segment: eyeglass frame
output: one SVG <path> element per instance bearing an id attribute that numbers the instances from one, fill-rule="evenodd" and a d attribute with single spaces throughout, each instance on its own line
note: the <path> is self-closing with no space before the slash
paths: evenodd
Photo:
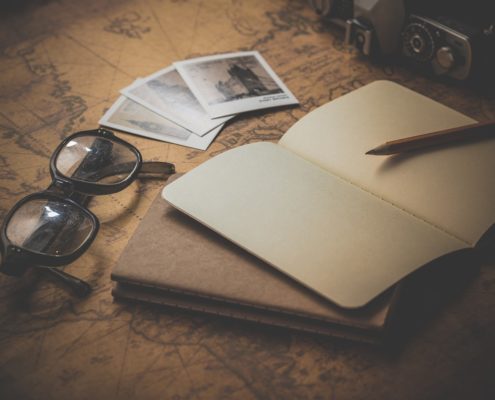
<path id="1" fill-rule="evenodd" d="M 110 194 L 122 191 L 132 183 L 140 172 L 149 173 L 164 173 L 168 175 L 175 173 L 175 167 L 172 163 L 155 161 L 143 163 L 141 154 L 135 146 L 116 136 L 111 131 L 101 128 L 93 130 L 79 131 L 65 138 L 54 151 L 50 159 L 50 174 L 53 182 L 45 190 L 27 195 L 14 204 L 7 214 L 3 222 L 0 234 L 1 263 L 0 272 L 13 276 L 20 276 L 29 268 L 55 269 L 59 278 L 70 279 L 86 283 L 56 268 L 70 263 L 82 256 L 92 244 L 99 230 L 100 224 L 98 218 L 86 206 L 90 196 Z M 52 255 L 39 253 L 14 245 L 7 235 L 7 228 L 12 217 L 23 205 L 37 199 L 55 201 L 73 206 L 89 218 L 92 224 L 92 230 L 85 240 L 76 250 L 66 255 Z M 119 182 L 110 184 L 103 184 L 88 182 L 65 176 L 56 167 L 57 158 L 62 150 L 72 140 L 82 136 L 88 136 L 101 137 L 124 146 L 132 151 L 136 157 L 134 168 L 125 179 Z"/>

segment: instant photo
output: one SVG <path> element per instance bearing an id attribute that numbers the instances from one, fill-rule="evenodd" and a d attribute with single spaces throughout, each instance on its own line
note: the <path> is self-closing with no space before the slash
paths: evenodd
<path id="1" fill-rule="evenodd" d="M 194 133 L 201 136 L 205 135 L 213 129 L 226 122 L 229 118 L 222 118 L 212 119 L 198 101 L 178 72 L 171 66 L 155 73 L 145 78 L 136 80 L 133 84 L 122 90 L 121 93 L 127 97 Z"/>
<path id="2" fill-rule="evenodd" d="M 201 137 L 157 114 L 138 103 L 123 96 L 121 96 L 99 121 L 101 125 L 142 136 L 158 140 L 203 150 L 206 150 L 210 144 L 222 128 L 222 126 L 218 126 L 205 135 Z"/>
<path id="3" fill-rule="evenodd" d="M 257 51 L 232 53 L 198 58 L 174 63 L 175 67 L 203 107 L 211 117 L 216 118 L 248 111 L 285 105 L 298 104 L 298 101 L 273 71 Z"/>

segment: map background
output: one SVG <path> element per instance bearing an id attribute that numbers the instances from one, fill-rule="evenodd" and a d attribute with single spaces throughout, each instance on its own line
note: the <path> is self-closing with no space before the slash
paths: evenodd
<path id="1" fill-rule="evenodd" d="M 483 265 L 462 291 L 432 315 L 407 326 L 404 342 L 397 348 L 374 348 L 363 345 L 167 309 L 116 303 L 111 298 L 110 270 L 164 182 L 151 180 L 136 182 L 122 193 L 94 199 L 90 207 L 102 223 L 99 235 L 87 253 L 65 270 L 90 282 L 96 290 L 84 301 L 33 271 L 20 279 L 0 275 L 0 398 L 5 399 L 95 399 L 158 398 L 189 399 L 213 398 L 238 399 L 328 399 L 384 398 L 419 399 L 494 398 L 493 372 L 495 368 L 495 326 L 493 312 L 495 301 L 495 272 L 492 265 Z M 235 146 L 260 140 L 277 141 L 292 124 L 314 108 L 377 79 L 391 79 L 479 120 L 495 119 L 495 100 L 462 85 L 430 79 L 400 66 L 375 64 L 343 45 L 341 32 L 324 26 L 305 1 L 283 0 L 268 2 L 260 0 L 86 0 L 27 0 L 3 2 L 0 6 L 0 215 L 1 221 L 13 204 L 27 194 L 47 188 L 50 181 L 48 159 L 59 141 L 74 131 L 94 128 L 102 114 L 119 96 L 118 91 L 140 76 L 145 76 L 178 60 L 233 51 L 258 50 L 301 103 L 300 107 L 258 111 L 237 118 L 230 122 L 205 153 L 122 133 L 117 134 L 139 148 L 145 160 L 164 160 L 175 163 L 179 172 L 185 172 L 212 156 Z M 422 315 L 430 315 L 429 304 L 423 305 Z"/>

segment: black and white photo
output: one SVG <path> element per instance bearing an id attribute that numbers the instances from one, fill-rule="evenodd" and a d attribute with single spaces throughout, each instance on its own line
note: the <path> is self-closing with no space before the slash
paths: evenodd
<path id="1" fill-rule="evenodd" d="M 125 96 L 168 119 L 175 123 L 200 136 L 205 135 L 213 129 L 226 122 L 229 118 L 223 118 L 211 119 L 174 67 L 170 66 L 155 73 L 145 78 L 138 79 L 132 84 L 120 91 Z"/>
<path id="2" fill-rule="evenodd" d="M 202 137 L 195 134 L 157 114 L 138 103 L 123 96 L 121 96 L 103 116 L 98 123 L 104 126 L 120 130 L 142 136 L 158 140 L 194 148 L 202 150 L 206 150 L 210 144 L 222 128 L 222 126 L 218 126 Z"/>
<path id="3" fill-rule="evenodd" d="M 297 100 L 257 51 L 249 51 L 204 57 L 178 62 L 174 64 L 180 74 L 198 100 L 211 117 L 216 118 L 248 111 L 284 105 L 297 104 Z"/>

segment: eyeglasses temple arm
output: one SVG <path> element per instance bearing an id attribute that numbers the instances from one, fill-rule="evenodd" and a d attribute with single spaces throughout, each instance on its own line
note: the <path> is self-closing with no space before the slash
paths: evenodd
<path id="1" fill-rule="evenodd" d="M 147 173 L 165 175 L 171 175 L 175 173 L 175 165 L 171 163 L 158 161 L 146 161 L 142 163 L 140 173 Z"/>
<path id="2" fill-rule="evenodd" d="M 92 287 L 86 282 L 59 269 L 53 268 L 39 267 L 43 272 L 54 277 L 68 285 L 74 292 L 74 293 L 80 297 L 85 297 L 92 291 Z M 145 174 L 170 175 L 175 173 L 175 165 L 167 162 L 153 161 L 142 162 L 140 174 Z M 88 195 L 77 193 L 73 193 L 71 197 L 74 200 L 82 204 L 86 203 L 89 199 Z"/>
<path id="3" fill-rule="evenodd" d="M 119 164 L 110 165 L 97 171 L 90 175 L 88 173 L 85 177 L 86 179 L 90 179 L 96 182 L 104 178 L 120 174 L 129 174 L 135 167 L 135 162 L 127 162 Z M 139 171 L 139 175 L 146 174 L 152 174 L 161 177 L 166 177 L 175 173 L 175 165 L 167 162 L 153 161 L 147 161 L 142 163 L 141 167 Z M 72 176 L 74 179 L 75 175 Z"/>
<path id="4" fill-rule="evenodd" d="M 55 268 L 45 267 L 39 266 L 39 269 L 45 273 L 55 277 L 59 280 L 68 285 L 77 296 L 84 297 L 88 295 L 92 290 L 91 286 L 86 282 L 63 271 Z M 41 251 L 43 251 L 50 247 L 62 232 L 67 232 L 62 228 L 57 235 L 49 235 L 43 234 L 43 227 L 40 227 L 24 242 L 24 245 L 36 248 Z M 58 223 L 64 225 L 65 225 L 65 221 L 63 220 Z"/>
<path id="5" fill-rule="evenodd" d="M 139 175 L 146 175 L 146 177 L 155 177 L 166 178 L 175 173 L 175 165 L 171 163 L 159 161 L 147 161 L 142 163 Z M 123 163 L 118 165 L 110 166 L 98 172 L 98 175 L 93 175 L 91 178 L 95 180 L 125 172 L 127 172 L 133 167 L 134 163 Z M 70 196 L 71 199 L 82 205 L 87 205 L 91 196 L 86 194 L 74 192 Z"/>
<path id="6" fill-rule="evenodd" d="M 38 269 L 47 274 L 52 276 L 68 285 L 76 295 L 80 297 L 84 297 L 88 295 L 92 291 L 92 287 L 86 282 L 59 269 L 54 268 L 42 267 Z"/>
<path id="7" fill-rule="evenodd" d="M 53 268 L 39 267 L 43 272 L 52 276 L 68 285 L 74 292 L 74 293 L 80 297 L 85 297 L 92 291 L 92 287 L 86 282 L 59 269 Z M 175 173 L 175 165 L 167 162 L 153 161 L 142 162 L 140 174 L 148 174 L 165 175 L 167 176 Z M 90 196 L 79 193 L 73 193 L 71 198 L 80 204 L 84 204 L 88 201 Z M 114 173 L 119 173 L 119 171 L 114 171 Z M 125 166 L 122 167 L 125 171 Z"/>

